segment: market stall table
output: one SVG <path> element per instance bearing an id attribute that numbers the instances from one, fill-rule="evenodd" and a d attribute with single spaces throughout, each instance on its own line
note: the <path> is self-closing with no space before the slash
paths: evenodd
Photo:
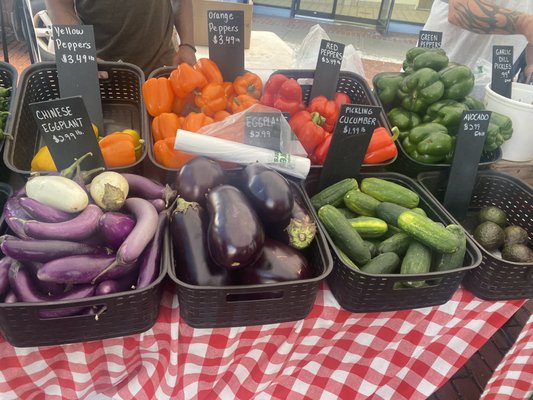
<path id="1" fill-rule="evenodd" d="M 480 300 L 461 287 L 446 304 L 436 307 L 394 312 L 355 314 L 342 310 L 325 284 L 319 292 L 315 306 L 304 320 L 268 325 L 233 328 L 193 329 L 179 317 L 177 298 L 170 283 L 164 294 L 159 318 L 154 327 L 143 334 L 76 344 L 35 348 L 15 348 L 0 338 L 0 392 L 2 400 L 39 398 L 54 399 L 85 399 L 99 392 L 116 399 L 234 399 L 316 399 L 320 398 L 343 399 L 425 399 L 454 374 L 522 305 L 524 301 L 489 302 Z M 529 362 L 533 358 L 529 351 Z"/>

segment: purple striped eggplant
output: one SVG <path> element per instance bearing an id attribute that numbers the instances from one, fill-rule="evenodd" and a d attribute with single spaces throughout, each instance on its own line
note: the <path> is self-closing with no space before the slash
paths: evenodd
<path id="1" fill-rule="evenodd" d="M 103 295 L 107 295 L 126 291 L 135 289 L 135 284 L 138 275 L 135 270 L 131 272 L 120 278 L 106 280 L 97 284 L 95 292 L 95 296 Z"/>
<path id="2" fill-rule="evenodd" d="M 155 199 L 159 199 L 163 200 L 166 208 L 173 201 L 176 196 L 176 191 L 172 189 L 169 185 L 163 185 L 148 178 L 140 175 L 126 173 L 122 173 L 123 177 L 128 181 L 130 197 L 140 197 L 148 200 Z"/>
<path id="3" fill-rule="evenodd" d="M 139 274 L 136 287 L 137 289 L 141 289 L 152 283 L 159 276 L 161 258 L 162 246 L 169 219 L 169 210 L 165 210 L 160 212 L 158 216 L 157 228 L 153 238 L 149 244 L 147 245 L 140 258 L 139 264 L 140 264 Z"/>
<path id="4" fill-rule="evenodd" d="M 14 260 L 10 257 L 8 256 L 4 256 L 0 261 L 0 297 L 2 297 L 9 289 L 9 287 L 8 272 L 11 265 Z"/>
<path id="5" fill-rule="evenodd" d="M 43 222 L 47 222 L 54 223 L 67 221 L 71 219 L 77 215 L 77 214 L 68 213 L 42 203 L 37 200 L 27 197 L 21 197 L 19 201 L 22 208 L 30 215 L 32 219 Z"/>
<path id="6" fill-rule="evenodd" d="M 24 230 L 24 223 L 31 218 L 27 213 L 22 207 L 20 203 L 21 196 L 13 196 L 9 198 L 5 204 L 3 213 L 5 221 L 10 229 L 19 237 L 23 239 L 28 239 L 29 237 Z"/>
<path id="7" fill-rule="evenodd" d="M 131 232 L 136 223 L 132 217 L 124 213 L 111 211 L 103 213 L 98 222 L 98 229 L 99 233 L 103 238 L 105 243 L 114 249 L 118 249 L 120 246 Z"/>

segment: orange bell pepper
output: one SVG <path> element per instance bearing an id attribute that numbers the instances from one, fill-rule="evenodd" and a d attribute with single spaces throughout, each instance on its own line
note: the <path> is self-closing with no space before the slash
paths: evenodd
<path id="1" fill-rule="evenodd" d="M 233 98 L 231 104 L 231 112 L 234 113 L 240 112 L 245 110 L 255 104 L 259 103 L 258 99 L 246 94 L 241 94 L 234 97 Z"/>
<path id="2" fill-rule="evenodd" d="M 233 87 L 237 95 L 247 94 L 257 99 L 260 97 L 262 86 L 262 81 L 260 77 L 256 74 L 252 72 L 245 72 L 244 74 L 236 77 L 233 82 Z"/>
<path id="3" fill-rule="evenodd" d="M 206 125 L 210 124 L 214 122 L 213 118 L 209 117 L 203 113 L 190 112 L 185 118 L 182 125 L 182 129 L 187 130 L 193 132 L 197 132 L 201 128 Z"/>
<path id="4" fill-rule="evenodd" d="M 202 90 L 200 94 L 195 97 L 195 103 L 200 109 L 203 113 L 209 116 L 213 116 L 217 111 L 221 111 L 225 109 L 227 104 L 227 100 L 224 88 L 222 84 L 216 83 L 208 83 Z"/>
<path id="5" fill-rule="evenodd" d="M 192 111 L 198 112 L 199 110 L 194 101 L 195 96 L 194 93 L 190 93 L 186 98 L 175 97 L 172 106 L 172 110 L 175 114 L 183 116 L 187 114 Z"/>
<path id="6" fill-rule="evenodd" d="M 228 111 L 224 110 L 223 110 L 216 112 L 213 116 L 214 121 L 217 122 L 224 120 L 226 118 L 231 115 Z"/>
<path id="7" fill-rule="evenodd" d="M 209 83 L 215 83 L 222 84 L 223 80 L 222 74 L 218 66 L 215 62 L 208 58 L 199 58 L 193 68 L 202 73 Z"/>
<path id="8" fill-rule="evenodd" d="M 174 147 L 175 138 L 168 137 L 164 139 L 159 140 L 154 144 L 153 149 L 155 158 L 157 162 L 167 168 L 178 169 L 191 159 L 196 156 L 179 150 L 175 150 Z"/>
<path id="9" fill-rule="evenodd" d="M 152 134 L 154 142 L 169 137 L 175 137 L 177 131 L 181 126 L 181 122 L 179 116 L 173 113 L 163 113 L 155 117 L 152 121 Z"/>
<path id="10" fill-rule="evenodd" d="M 182 63 L 172 71 L 169 78 L 174 94 L 178 97 L 185 98 L 191 93 L 196 90 L 202 89 L 208 82 L 205 76 L 201 72 L 196 70 L 190 65 L 186 63 Z"/>
<path id="11" fill-rule="evenodd" d="M 154 117 L 164 112 L 169 112 L 171 111 L 174 98 L 174 94 L 171 87 L 170 81 L 165 77 L 155 78 L 156 77 L 146 80 L 142 86 L 142 92 L 147 111 L 150 115 Z"/>
<path id="12" fill-rule="evenodd" d="M 99 142 L 99 146 L 103 156 L 107 168 L 122 167 L 134 164 L 137 161 L 135 139 L 132 135 L 122 132 L 114 132 L 103 137 Z M 140 142 L 139 146 L 142 146 L 142 138 Z"/>
<path id="13" fill-rule="evenodd" d="M 229 112 L 231 111 L 231 105 L 233 98 L 236 94 L 234 90 L 232 82 L 223 82 L 222 85 L 225 91 L 226 100 L 227 100 L 226 110 Z"/>

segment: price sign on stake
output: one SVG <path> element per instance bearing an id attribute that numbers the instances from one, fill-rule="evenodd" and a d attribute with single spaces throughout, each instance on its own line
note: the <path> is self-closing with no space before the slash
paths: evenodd
<path id="1" fill-rule="evenodd" d="M 29 104 L 31 111 L 41 135 L 49 149 L 55 164 L 58 170 L 64 169 L 73 163 L 76 159 L 90 151 L 93 155 L 82 162 L 82 169 L 86 170 L 106 166 L 102 155 L 86 109 L 82 98 L 79 96 Z"/>
<path id="2" fill-rule="evenodd" d="M 454 155 L 449 175 L 448 182 L 443 203 L 445 207 L 459 222 L 465 218 L 470 201 L 480 159 L 485 141 L 491 113 L 490 111 L 468 111 L 463 113 L 461 125 L 458 132 L 454 151 Z"/>
<path id="3" fill-rule="evenodd" d="M 442 44 L 442 39 L 443 33 L 436 31 L 429 31 L 421 30 L 419 33 L 418 43 L 418 47 L 425 48 L 440 48 Z"/>
<path id="4" fill-rule="evenodd" d="M 512 90 L 512 79 L 511 72 L 513 64 L 513 46 L 493 46 L 492 61 L 492 72 L 491 89 L 495 92 L 507 98 L 511 98 Z"/>
<path id="5" fill-rule="evenodd" d="M 232 81 L 239 75 L 244 74 L 244 11 L 232 10 L 225 11 L 221 10 L 208 10 L 207 14 L 208 22 L 207 26 L 209 42 L 209 58 L 215 62 L 219 67 L 225 81 Z"/>
<path id="6" fill-rule="evenodd" d="M 284 118 L 281 113 L 271 112 L 245 112 L 245 128 L 244 143 L 246 144 L 256 146 L 273 150 L 280 151 L 280 136 L 281 131 L 280 118 Z"/>
<path id="7" fill-rule="evenodd" d="M 82 96 L 91 121 L 99 128 L 100 132 L 104 132 L 101 99 L 99 84 L 95 42 L 93 26 L 89 25 L 66 26 L 62 25 L 53 25 L 53 32 L 60 93 L 61 97 Z"/>
<path id="8" fill-rule="evenodd" d="M 327 156 L 323 168 L 319 184 L 319 189 L 322 189 L 342 179 L 358 175 L 366 153 L 367 148 L 374 130 L 378 124 L 378 118 L 381 112 L 381 107 L 375 106 L 348 104 L 342 104 L 339 116 L 338 121 L 335 127 Z"/>
<path id="9" fill-rule="evenodd" d="M 320 46 L 316 68 L 312 87 L 310 97 L 312 99 L 317 96 L 322 95 L 329 99 L 333 99 L 337 88 L 337 84 L 341 67 L 345 45 L 340 43 L 330 41 L 323 39 Z"/>

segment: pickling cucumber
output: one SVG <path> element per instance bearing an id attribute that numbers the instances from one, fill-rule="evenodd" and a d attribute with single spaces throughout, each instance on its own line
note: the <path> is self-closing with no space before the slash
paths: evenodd
<path id="1" fill-rule="evenodd" d="M 347 208 L 351 210 L 357 214 L 364 216 L 374 217 L 376 214 L 375 209 L 380 203 L 380 201 L 358 190 L 350 190 L 345 194 L 344 199 L 344 204 Z"/>
<path id="2" fill-rule="evenodd" d="M 356 179 L 352 178 L 346 178 L 331 185 L 325 188 L 311 197 L 311 202 L 314 208 L 317 210 L 321 207 L 327 204 L 335 206 L 338 206 L 342 204 L 344 195 L 350 190 L 354 190 L 358 189 L 358 184 Z"/>
<path id="3" fill-rule="evenodd" d="M 400 264 L 400 258 L 396 253 L 390 252 L 388 253 L 384 253 L 377 256 L 364 265 L 360 270 L 363 272 L 371 274 L 390 274 L 396 272 Z"/>
<path id="4" fill-rule="evenodd" d="M 432 258 L 432 253 L 430 249 L 416 240 L 412 240 L 402 261 L 400 271 L 401 274 L 423 274 L 430 271 Z M 423 279 L 419 281 L 403 281 L 402 284 L 409 287 L 419 287 L 424 286 L 425 282 Z"/>
<path id="5" fill-rule="evenodd" d="M 351 218 L 348 220 L 353 228 L 360 234 L 363 239 L 368 239 L 377 238 L 384 235 L 388 231 L 388 226 L 386 222 L 378 218 L 373 217 L 361 216 L 362 217 Z"/>
<path id="6" fill-rule="evenodd" d="M 439 272 L 446 271 L 453 269 L 459 268 L 463 266 L 464 259 L 466 252 L 466 235 L 464 229 L 460 226 L 455 224 L 451 224 L 445 227 L 449 231 L 450 231 L 456 235 L 460 242 L 459 247 L 455 252 L 451 253 L 437 253 L 435 260 L 435 265 L 434 270 Z"/>
<path id="7" fill-rule="evenodd" d="M 417 193 L 399 184 L 381 178 L 369 177 L 370 178 L 365 178 L 361 181 L 360 190 L 364 193 L 369 195 L 380 201 L 384 201 L 394 203 L 409 208 L 417 207 L 419 203 L 419 197 Z"/>

